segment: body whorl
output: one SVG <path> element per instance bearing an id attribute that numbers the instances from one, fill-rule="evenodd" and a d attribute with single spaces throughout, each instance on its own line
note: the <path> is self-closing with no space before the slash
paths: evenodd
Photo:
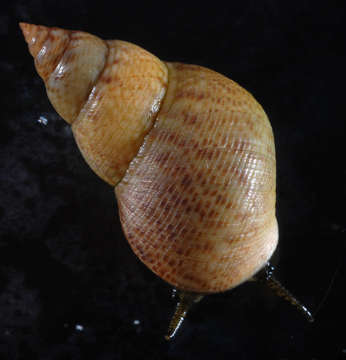
<path id="1" fill-rule="evenodd" d="M 127 238 L 136 255 L 159 276 L 180 289 L 205 293 L 223 291 L 233 287 L 248 279 L 264 265 L 275 249 L 278 238 L 277 222 L 275 216 L 275 150 L 271 126 L 264 111 L 251 95 L 234 82 L 213 71 L 195 65 L 168 64 L 169 72 L 168 92 L 158 114 L 154 127 L 147 136 L 139 153 L 131 163 L 126 175 L 116 190 L 122 225 Z"/>

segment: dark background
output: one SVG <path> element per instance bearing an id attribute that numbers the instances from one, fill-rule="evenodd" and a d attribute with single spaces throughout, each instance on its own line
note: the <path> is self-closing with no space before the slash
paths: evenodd
<path id="1" fill-rule="evenodd" d="M 72 0 L 68 1 L 18 0 L 1 5 L 0 14 L 1 53 L 0 58 L 1 83 L 0 160 L 0 359 L 211 359 L 339 359 L 346 358 L 345 301 L 345 244 L 346 234 L 345 211 L 346 175 L 345 152 L 345 6 L 326 1 L 321 5 L 314 1 L 240 1 L 224 3 L 163 3 Z M 80 155 L 68 127 L 57 115 L 48 101 L 42 81 L 37 75 L 18 26 L 19 21 L 84 30 L 104 38 L 116 38 L 136 43 L 165 60 L 199 64 L 213 69 L 235 80 L 252 93 L 265 109 L 272 123 L 276 141 L 278 177 L 277 212 L 280 229 L 280 243 L 273 260 L 277 265 L 276 276 L 315 313 L 316 322 L 310 325 L 294 308 L 255 283 L 248 283 L 226 293 L 207 297 L 192 310 L 174 341 L 166 343 L 163 338 L 174 304 L 169 286 L 149 271 L 132 253 L 121 231 L 113 190 L 94 175 Z M 41 115 L 48 120 L 47 126 L 38 122 Z"/>

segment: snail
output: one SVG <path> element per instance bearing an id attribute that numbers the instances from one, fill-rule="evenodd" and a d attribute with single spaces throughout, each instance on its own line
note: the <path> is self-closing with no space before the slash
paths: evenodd
<path id="1" fill-rule="evenodd" d="M 140 47 L 121 40 L 103 40 L 86 32 L 19 23 L 38 72 L 44 82 L 50 102 L 61 117 L 71 125 L 76 142 L 85 160 L 99 177 L 114 187 L 123 231 L 133 251 L 143 263 L 157 275 L 178 290 L 179 298 L 176 310 L 170 323 L 166 339 L 172 339 L 191 305 L 201 300 L 205 295 L 229 290 L 248 280 L 256 280 L 267 284 L 280 296 L 292 303 L 311 321 L 312 316 L 308 309 L 292 296 L 272 275 L 272 266 L 268 263 L 278 243 L 278 226 L 275 213 L 276 191 L 276 165 L 273 132 L 266 114 L 254 97 L 235 82 L 216 72 L 197 65 L 164 62 Z"/>

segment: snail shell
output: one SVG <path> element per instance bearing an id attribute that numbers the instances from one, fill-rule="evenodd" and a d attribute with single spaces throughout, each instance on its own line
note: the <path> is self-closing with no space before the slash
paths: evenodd
<path id="1" fill-rule="evenodd" d="M 93 170 L 104 180 L 114 186 L 123 230 L 130 245 L 141 261 L 160 277 L 179 289 L 201 293 L 210 293 L 228 290 L 249 279 L 264 266 L 276 248 L 279 235 L 275 213 L 275 149 L 271 126 L 263 109 L 249 93 L 233 81 L 220 74 L 200 66 L 163 62 L 138 46 L 119 40 L 105 41 L 88 33 L 20 23 L 39 74 L 44 81 L 49 99 L 57 111 L 71 126 L 78 145 L 85 159 Z"/>

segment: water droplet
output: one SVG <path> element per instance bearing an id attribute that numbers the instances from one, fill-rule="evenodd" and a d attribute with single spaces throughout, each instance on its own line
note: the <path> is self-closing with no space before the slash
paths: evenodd
<path id="1" fill-rule="evenodd" d="M 139 325 L 140 323 L 140 321 L 136 319 L 133 321 L 134 326 L 135 325 Z"/>
<path id="2" fill-rule="evenodd" d="M 46 126 L 48 123 L 48 119 L 45 117 L 41 115 L 38 120 L 38 124 L 39 123 Z"/>
<path id="3" fill-rule="evenodd" d="M 75 327 L 76 330 L 79 331 L 83 331 L 84 329 L 84 327 L 82 325 L 78 324 L 76 324 Z"/>

